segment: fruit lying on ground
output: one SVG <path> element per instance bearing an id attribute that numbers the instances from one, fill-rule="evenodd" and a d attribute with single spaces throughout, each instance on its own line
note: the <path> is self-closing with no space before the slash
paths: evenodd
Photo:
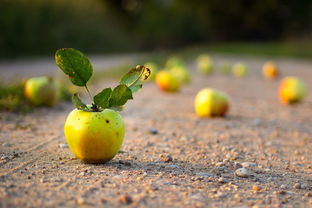
<path id="1" fill-rule="evenodd" d="M 169 58 L 168 58 L 165 64 L 165 68 L 169 69 L 173 67 L 180 66 L 184 67 L 184 65 L 185 65 L 183 60 L 178 56 L 173 56 Z"/>
<path id="2" fill-rule="evenodd" d="M 282 103 L 287 104 L 291 104 L 296 103 L 302 101 L 307 94 L 307 87 L 304 82 L 300 79 L 296 77 L 293 77 L 289 76 L 291 77 L 286 77 L 280 82 L 278 92 L 279 98 Z"/>
<path id="3" fill-rule="evenodd" d="M 279 74 L 278 71 L 277 66 L 272 62 L 267 62 L 263 65 L 262 72 L 263 76 L 268 79 L 273 79 L 277 78 L 278 74 Z"/>
<path id="4" fill-rule="evenodd" d="M 25 84 L 25 96 L 32 104 L 37 105 L 41 105 L 52 106 L 56 104 L 60 98 L 60 85 L 53 78 L 42 76 L 44 77 L 36 77 L 28 79 Z"/>
<path id="5" fill-rule="evenodd" d="M 148 62 L 144 64 L 145 67 L 150 69 L 150 73 L 151 73 L 147 80 L 154 80 L 156 76 L 158 68 L 157 64 L 153 62 Z"/>
<path id="6" fill-rule="evenodd" d="M 211 56 L 205 55 L 202 55 L 198 56 L 198 57 L 196 61 L 197 63 L 197 68 L 200 73 L 205 74 L 211 74 L 213 71 L 213 62 L 211 58 L 209 57 Z"/>
<path id="7" fill-rule="evenodd" d="M 245 64 L 241 62 L 239 62 L 235 64 L 232 67 L 232 74 L 233 72 L 234 76 L 239 77 L 243 77 L 247 75 L 248 74 L 248 70 Z"/>
<path id="8" fill-rule="evenodd" d="M 121 110 L 129 99 L 133 99 L 132 94 L 140 89 L 144 80 L 148 78 L 150 74 L 149 69 L 143 66 L 137 66 L 129 71 L 126 75 L 123 76 L 118 86 L 112 89 L 106 88 L 92 98 L 88 89 L 87 83 L 93 73 L 93 68 L 87 57 L 83 55 L 80 51 L 73 49 L 61 49 L 57 51 L 55 56 L 57 64 L 64 73 L 68 75 L 72 83 L 77 86 L 85 87 L 92 101 L 91 105 L 84 104 L 77 94 L 73 95 L 72 100 L 76 108 L 69 115 L 66 120 L 64 128 L 65 137 L 71 150 L 76 157 L 87 163 L 102 163 L 111 160 L 118 152 L 122 144 L 125 132 L 125 126 L 122 118 L 116 110 Z"/>
<path id="9" fill-rule="evenodd" d="M 231 67 L 229 63 L 224 63 L 220 66 L 220 70 L 222 73 L 227 75 L 231 73 Z"/>
<path id="10" fill-rule="evenodd" d="M 180 83 L 179 79 L 174 76 L 171 72 L 166 70 L 162 70 L 157 73 L 156 76 L 155 80 L 157 85 L 162 91 L 169 92 L 175 92 L 179 91 L 181 83 Z"/>
<path id="11" fill-rule="evenodd" d="M 191 78 L 191 76 L 188 70 L 185 68 L 181 66 L 176 66 L 174 67 L 173 67 L 169 69 L 170 73 L 178 79 L 181 84 L 188 84 L 190 82 Z"/>
<path id="12" fill-rule="evenodd" d="M 228 96 L 224 93 L 210 88 L 205 88 L 200 90 L 197 94 L 195 98 L 194 104 L 195 110 L 198 116 L 203 117 L 207 117 L 222 116 L 226 115 L 226 114 L 229 109 L 229 100 Z"/>

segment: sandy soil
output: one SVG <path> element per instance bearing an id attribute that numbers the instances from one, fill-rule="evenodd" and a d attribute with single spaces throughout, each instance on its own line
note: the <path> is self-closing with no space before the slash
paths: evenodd
<path id="1" fill-rule="evenodd" d="M 147 83 L 141 92 L 135 95 L 135 100 L 129 102 L 122 115 L 126 124 L 126 134 L 122 149 L 114 159 L 106 164 L 96 165 L 85 164 L 74 158 L 69 149 L 63 135 L 63 126 L 66 116 L 73 108 L 71 104 L 63 103 L 53 109 L 41 108 L 34 112 L 24 115 L 0 112 L 0 207 L 121 207 L 125 206 L 134 207 L 306 207 L 312 207 L 312 98 L 311 93 L 303 103 L 293 106 L 285 106 L 278 103 L 277 94 L 278 81 L 266 81 L 261 78 L 259 70 L 263 60 L 247 59 L 252 71 L 247 78 L 239 79 L 218 74 L 208 77 L 194 75 L 192 84 L 184 87 L 179 94 L 166 94 L 159 91 L 153 83 Z M 194 114 L 193 101 L 195 93 L 203 87 L 213 87 L 228 93 L 231 98 L 231 108 L 227 118 L 200 119 Z M 311 91 L 312 75 L 312 63 L 299 61 L 295 62 L 280 61 L 283 75 L 298 75 L 308 83 Z M 236 176 L 235 171 L 243 166 L 247 168 L 249 175 L 245 178 Z M 105 82 L 98 84 L 95 88 L 107 86 Z M 224 61 L 219 58 L 217 62 Z"/>

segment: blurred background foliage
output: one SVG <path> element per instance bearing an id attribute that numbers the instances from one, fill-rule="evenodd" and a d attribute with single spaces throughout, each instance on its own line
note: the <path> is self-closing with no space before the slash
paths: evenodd
<path id="1" fill-rule="evenodd" d="M 0 58 L 52 55 L 56 49 L 63 47 L 73 47 L 89 53 L 102 53 L 142 51 L 153 49 L 170 49 L 189 45 L 217 43 L 249 42 L 302 42 L 312 43 L 312 0 L 226 0 L 222 1 L 218 0 L 138 0 L 26 0 L 0 0 Z"/>

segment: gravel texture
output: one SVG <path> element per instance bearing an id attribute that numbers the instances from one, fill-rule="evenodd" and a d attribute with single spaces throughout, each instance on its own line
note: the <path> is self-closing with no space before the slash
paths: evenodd
<path id="1" fill-rule="evenodd" d="M 160 92 L 153 83 L 147 83 L 141 92 L 135 95 L 135 100 L 129 102 L 122 115 L 126 124 L 126 133 L 123 145 L 118 155 L 111 161 L 105 164 L 95 165 L 85 164 L 74 158 L 66 144 L 63 132 L 63 125 L 66 117 L 73 108 L 71 104 L 63 103 L 53 109 L 43 108 L 24 115 L 0 112 L 0 207 L 124 207 L 301 207 L 312 207 L 312 100 L 311 93 L 303 103 L 292 106 L 281 105 L 277 98 L 278 81 L 266 81 L 262 79 L 260 71 L 262 60 L 248 59 L 251 72 L 248 77 L 240 79 L 218 73 L 209 77 L 199 76 L 194 72 L 192 83 L 183 87 L 180 93 L 168 94 Z M 207 119 L 199 118 L 194 113 L 193 100 L 197 91 L 204 87 L 212 87 L 226 92 L 231 98 L 231 108 L 227 117 Z M 311 63 L 298 61 L 294 64 L 280 61 L 283 75 L 299 75 L 311 88 L 312 78 Z M 237 171 L 243 168 L 248 174 L 243 177 L 237 176 Z M 99 89 L 110 83 L 102 82 L 93 87 Z M 194 70 L 194 63 L 189 66 Z"/>

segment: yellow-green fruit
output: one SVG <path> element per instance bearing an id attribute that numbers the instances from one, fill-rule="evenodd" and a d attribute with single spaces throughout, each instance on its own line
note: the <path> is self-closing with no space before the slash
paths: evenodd
<path id="1" fill-rule="evenodd" d="M 306 96 L 308 92 L 307 86 L 306 85 L 303 81 L 296 77 L 285 77 L 280 83 L 279 85 L 278 94 L 281 102 L 285 104 L 291 104 L 299 102 L 303 100 Z"/>
<path id="2" fill-rule="evenodd" d="M 148 70 L 149 68 L 151 73 L 147 80 L 153 80 L 155 79 L 158 68 L 157 64 L 153 62 L 149 62 L 143 65 L 148 68 Z"/>
<path id="3" fill-rule="evenodd" d="M 170 73 L 176 77 L 180 82 L 180 83 L 185 84 L 189 83 L 191 79 L 191 76 L 188 70 L 185 68 L 181 66 L 176 66 L 169 69 Z"/>
<path id="4" fill-rule="evenodd" d="M 278 74 L 279 74 L 278 71 L 277 66 L 272 62 L 268 62 L 264 64 L 262 69 L 262 73 L 265 78 L 269 79 L 273 79 L 277 78 Z"/>
<path id="5" fill-rule="evenodd" d="M 211 56 L 205 55 L 200 55 L 199 57 L 198 55 L 197 62 L 197 68 L 200 73 L 205 74 L 211 74 L 213 71 L 213 62 L 211 58 L 209 57 Z"/>
<path id="6" fill-rule="evenodd" d="M 179 79 L 178 79 L 168 71 L 165 70 L 161 70 L 163 71 L 159 71 L 156 75 L 156 79 L 155 80 L 157 85 L 162 91 L 169 92 L 175 92 L 179 91 L 181 83 L 180 83 Z"/>
<path id="7" fill-rule="evenodd" d="M 115 111 L 110 109 L 106 109 L 101 112 L 88 112 L 76 109 L 75 108 L 68 116 L 65 123 L 64 130 L 66 140 L 73 154 L 78 158 L 85 162 L 90 163 L 103 163 L 108 161 L 112 159 L 118 152 L 122 144 L 125 132 L 125 126 L 122 118 L 119 113 Z"/>
<path id="8" fill-rule="evenodd" d="M 220 69 L 222 73 L 227 75 L 230 74 L 231 70 L 231 68 L 230 64 L 226 63 L 225 63 L 221 65 Z"/>
<path id="9" fill-rule="evenodd" d="M 180 57 L 176 56 L 171 56 L 173 57 L 168 58 L 165 65 L 165 68 L 171 68 L 177 66 L 182 66 L 182 67 L 184 66 L 184 62 Z"/>
<path id="10" fill-rule="evenodd" d="M 24 90 L 25 96 L 32 104 L 37 105 L 41 105 L 52 106 L 56 104 L 60 98 L 61 94 L 60 86 L 58 82 L 57 82 L 51 78 L 47 77 L 35 77 L 27 80 L 25 84 L 25 88 Z"/>
<path id="11" fill-rule="evenodd" d="M 239 77 L 243 77 L 247 75 L 248 74 L 248 70 L 245 64 L 240 62 L 239 62 L 235 64 L 234 64 L 232 68 L 232 73 L 233 71 L 234 76 Z"/>
<path id="12" fill-rule="evenodd" d="M 206 117 L 223 116 L 226 114 L 229 109 L 229 100 L 228 96 L 224 93 L 210 88 L 204 88 L 198 92 L 195 98 L 194 104 L 195 110 L 197 115 L 201 117 Z"/>

